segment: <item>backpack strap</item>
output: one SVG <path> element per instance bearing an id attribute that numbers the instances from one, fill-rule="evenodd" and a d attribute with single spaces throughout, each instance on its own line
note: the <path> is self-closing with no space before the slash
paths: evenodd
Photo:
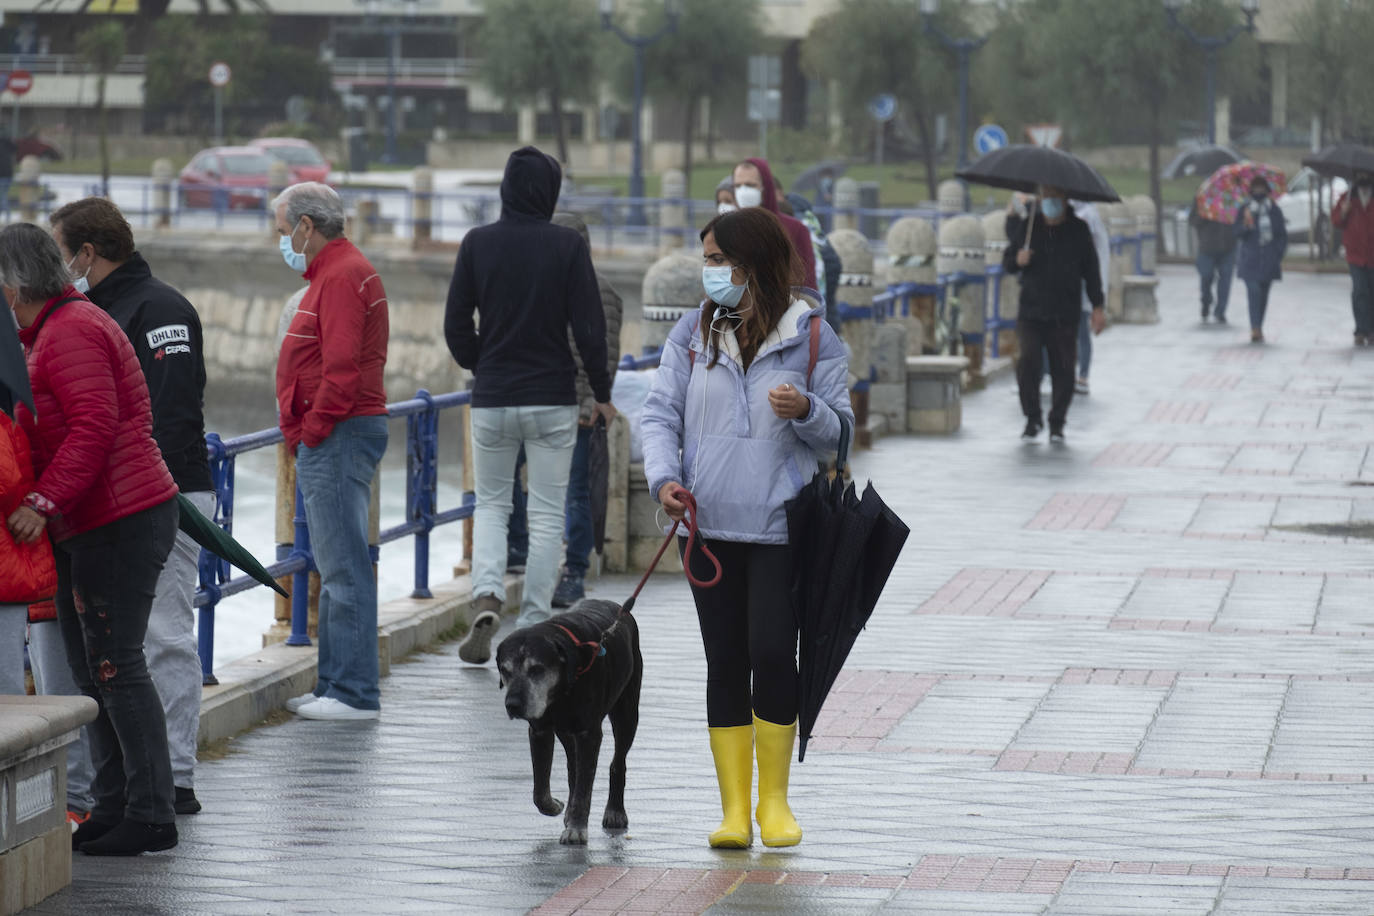
<path id="1" fill-rule="evenodd" d="M 87 301 L 84 297 L 80 296 L 64 298 L 56 304 L 43 316 L 34 332 L 34 340 L 36 341 L 38 334 L 49 318 L 68 303 L 82 301 Z"/>

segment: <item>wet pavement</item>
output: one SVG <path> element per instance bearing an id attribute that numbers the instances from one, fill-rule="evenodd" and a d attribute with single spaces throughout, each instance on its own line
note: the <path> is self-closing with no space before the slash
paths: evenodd
<path id="1" fill-rule="evenodd" d="M 720 817 L 704 722 L 704 661 L 686 583 L 658 576 L 637 603 L 646 667 L 639 734 L 629 760 L 627 833 L 609 834 L 596 827 L 610 749 L 604 748 L 587 848 L 559 847 L 560 822 L 533 809 L 525 727 L 505 718 L 494 669 L 463 666 L 451 644 L 395 667 L 385 683 L 380 723 L 286 722 L 243 735 L 197 772 L 204 813 L 179 819 L 182 842 L 174 851 L 125 861 L 75 857 L 73 886 L 32 913 L 670 913 L 1179 914 L 1374 914 L 1374 349 L 1352 351 L 1346 276 L 1292 274 L 1274 288 L 1265 346 L 1249 346 L 1244 327 L 1199 326 L 1191 270 L 1164 269 L 1159 326 L 1116 326 L 1096 343 L 1091 396 L 1074 401 L 1066 445 L 1021 444 L 1019 408 L 1007 379 L 965 400 L 963 432 L 947 438 L 888 438 L 854 460 L 914 531 L 886 594 L 832 696 L 804 764 L 794 765 L 792 801 L 806 839 L 792 850 L 711 851 L 705 839 Z M 623 599 L 634 580 L 621 576 L 596 583 L 595 596 Z M 1244 316 L 1241 288 L 1230 314 Z"/>

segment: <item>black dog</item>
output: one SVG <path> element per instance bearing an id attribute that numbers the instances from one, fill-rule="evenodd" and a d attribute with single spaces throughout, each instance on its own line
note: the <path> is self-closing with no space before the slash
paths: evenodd
<path id="1" fill-rule="evenodd" d="M 511 633 L 498 647 L 496 657 L 501 685 L 506 690 L 505 705 L 511 718 L 527 719 L 534 780 L 533 801 L 540 812 L 551 817 L 565 810 L 563 804 L 551 796 L 550 787 L 554 735 L 561 741 L 568 761 L 569 797 L 560 844 L 586 845 L 591 795 L 602 737 L 602 720 L 609 715 L 616 750 L 610 768 L 610 791 L 602 824 L 608 830 L 628 827 L 624 804 L 626 757 L 636 735 L 642 676 L 642 660 L 635 618 L 621 614 L 619 605 L 605 600 L 582 600 L 566 613 Z"/>

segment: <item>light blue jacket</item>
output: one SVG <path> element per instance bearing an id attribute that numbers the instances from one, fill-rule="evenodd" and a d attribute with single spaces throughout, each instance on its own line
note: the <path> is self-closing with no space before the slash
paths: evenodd
<path id="1" fill-rule="evenodd" d="M 653 497 L 669 481 L 680 482 L 695 494 L 700 514 L 700 533 L 708 537 L 754 543 L 785 544 L 788 540 L 784 506 L 815 474 L 818 460 L 832 456 L 839 445 L 841 415 L 853 426 L 853 412 L 849 400 L 847 356 L 843 345 L 824 321 L 820 322 L 818 359 L 807 388 L 811 316 L 823 315 L 818 299 L 808 291 L 795 300 L 763 343 L 746 373 L 742 368 L 733 331 L 725 333 L 719 362 L 709 370 L 710 356 L 702 340 L 699 309 L 686 314 L 669 334 L 641 420 L 645 472 Z M 768 391 L 786 382 L 807 394 L 812 406 L 805 420 L 778 419 L 769 404 Z"/>

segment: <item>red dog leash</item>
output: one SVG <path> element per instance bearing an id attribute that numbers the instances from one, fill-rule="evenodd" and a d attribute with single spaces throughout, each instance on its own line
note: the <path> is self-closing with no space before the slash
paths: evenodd
<path id="1" fill-rule="evenodd" d="M 672 490 L 672 496 L 686 506 L 685 517 L 688 534 L 683 559 L 684 570 L 690 583 L 700 588 L 710 588 L 718 584 L 722 577 L 722 569 L 718 560 L 706 545 L 698 542 L 699 531 L 698 508 L 694 495 L 683 487 Z M 684 520 L 678 519 L 674 524 L 632 594 L 622 607 L 622 614 L 629 614 L 643 588 L 671 543 Z M 691 571 L 691 559 L 693 552 L 698 548 L 716 571 L 709 580 L 698 580 Z"/>

